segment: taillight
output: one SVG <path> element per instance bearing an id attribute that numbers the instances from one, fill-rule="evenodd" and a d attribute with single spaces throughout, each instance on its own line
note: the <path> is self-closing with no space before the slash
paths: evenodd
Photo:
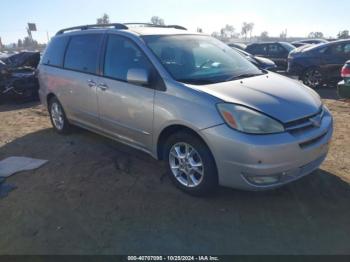
<path id="1" fill-rule="evenodd" d="M 342 78 L 350 78 L 350 64 L 346 64 L 342 69 L 341 74 Z"/>

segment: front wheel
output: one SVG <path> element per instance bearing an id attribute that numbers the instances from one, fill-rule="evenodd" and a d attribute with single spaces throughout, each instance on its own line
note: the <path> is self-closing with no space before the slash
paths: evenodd
<path id="1" fill-rule="evenodd" d="M 206 195 L 214 191 L 218 186 L 217 170 L 214 159 L 208 147 L 203 141 L 193 134 L 186 132 L 180 132 L 171 136 L 166 143 L 165 158 L 167 161 L 169 174 L 171 179 L 176 186 L 187 193 L 194 195 L 201 196 Z"/>

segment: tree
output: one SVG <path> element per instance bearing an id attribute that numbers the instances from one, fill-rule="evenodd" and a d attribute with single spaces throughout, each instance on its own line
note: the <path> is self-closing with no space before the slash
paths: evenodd
<path id="1" fill-rule="evenodd" d="M 151 19 L 151 24 L 158 25 L 165 25 L 164 21 L 165 20 L 157 16 L 153 16 Z"/>
<path id="2" fill-rule="evenodd" d="M 24 47 L 23 46 L 23 41 L 20 39 L 18 39 L 17 47 L 20 48 Z"/>
<path id="3" fill-rule="evenodd" d="M 324 36 L 325 35 L 321 32 L 310 32 L 308 36 L 308 38 L 323 38 Z"/>
<path id="4" fill-rule="evenodd" d="M 23 45 L 21 45 L 25 48 L 30 47 L 32 46 L 32 42 L 30 38 L 29 37 L 25 37 L 23 41 Z"/>
<path id="5" fill-rule="evenodd" d="M 108 24 L 110 23 L 110 19 L 108 14 L 104 13 L 102 17 L 97 19 L 97 24 Z"/>
<path id="6" fill-rule="evenodd" d="M 232 25 L 226 24 L 224 28 L 222 28 L 220 32 L 221 32 L 221 38 L 224 39 L 229 39 L 237 36 L 236 32 L 235 34 L 235 29 Z"/>
<path id="7" fill-rule="evenodd" d="M 214 32 L 210 35 L 215 38 L 220 39 L 220 34 L 219 33 L 215 31 L 216 32 Z"/>
<path id="8" fill-rule="evenodd" d="M 250 38 L 252 38 L 252 32 L 254 28 L 254 23 L 250 23 L 244 22 L 242 26 L 242 29 L 241 33 L 244 37 L 246 40 L 247 38 L 248 33 L 250 33 Z"/>
<path id="9" fill-rule="evenodd" d="M 280 38 L 282 39 L 286 39 L 287 37 L 287 31 L 282 31 L 280 34 Z"/>
<path id="10" fill-rule="evenodd" d="M 263 31 L 260 36 L 261 40 L 265 41 L 265 40 L 269 39 L 269 36 L 267 31 Z"/>
<path id="11" fill-rule="evenodd" d="M 344 31 L 340 31 L 337 36 L 339 40 L 340 39 L 345 39 L 350 38 L 349 34 L 349 30 L 342 30 Z"/>
<path id="12" fill-rule="evenodd" d="M 252 34 L 255 24 L 253 23 L 248 23 L 248 30 L 250 33 L 250 40 L 252 38 Z"/>

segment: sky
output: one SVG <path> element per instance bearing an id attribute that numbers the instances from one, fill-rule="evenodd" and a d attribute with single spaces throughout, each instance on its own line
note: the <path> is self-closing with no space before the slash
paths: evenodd
<path id="1" fill-rule="evenodd" d="M 288 36 L 306 37 L 311 31 L 322 31 L 326 37 L 335 36 L 342 30 L 350 30 L 349 12 L 350 8 L 350 0 L 227 0 L 100 0 L 11 0 L 1 0 L 0 35 L 4 44 L 16 42 L 19 38 L 23 38 L 27 35 L 25 27 L 29 21 L 37 24 L 38 32 L 33 32 L 33 38 L 42 43 L 47 42 L 48 36 L 52 37 L 59 29 L 79 25 L 95 23 L 97 18 L 106 13 L 110 16 L 111 22 L 149 22 L 152 16 L 158 16 L 164 19 L 166 24 L 178 24 L 184 26 L 193 31 L 198 27 L 202 28 L 204 32 L 210 34 L 214 31 L 218 31 L 227 24 L 233 25 L 237 32 L 241 32 L 242 22 L 251 22 L 255 24 L 253 35 L 259 35 L 264 31 L 268 31 L 270 36 L 277 36 L 287 28 Z"/>

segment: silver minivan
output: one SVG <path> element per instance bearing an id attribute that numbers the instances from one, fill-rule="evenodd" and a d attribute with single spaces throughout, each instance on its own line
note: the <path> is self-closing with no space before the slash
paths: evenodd
<path id="1" fill-rule="evenodd" d="M 301 83 L 278 74 L 259 69 L 234 50 L 218 40 L 207 35 L 190 33 L 180 26 L 157 26 L 145 24 L 111 24 L 100 26 L 95 25 L 69 28 L 59 31 L 49 44 L 39 66 L 40 96 L 42 102 L 48 108 L 53 126 L 59 134 L 68 134 L 72 125 L 79 126 L 139 149 L 158 159 L 166 162 L 171 180 L 181 189 L 190 194 L 202 195 L 213 191 L 218 185 L 247 190 L 264 190 L 279 187 L 313 172 L 326 158 L 333 131 L 333 122 L 331 114 L 314 91 Z"/>

